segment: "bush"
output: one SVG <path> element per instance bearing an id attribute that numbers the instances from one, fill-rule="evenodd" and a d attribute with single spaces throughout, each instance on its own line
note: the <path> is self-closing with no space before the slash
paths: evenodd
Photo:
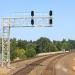
<path id="1" fill-rule="evenodd" d="M 58 49 L 55 45 L 51 44 L 50 46 L 50 50 L 51 52 L 55 52 L 59 50 Z"/>
<path id="2" fill-rule="evenodd" d="M 31 49 L 27 49 L 25 52 L 26 57 L 31 58 L 29 57 L 34 57 L 36 54 L 36 52 L 34 48 L 29 48 Z"/>
<path id="3" fill-rule="evenodd" d="M 25 50 L 23 49 L 18 49 L 20 48 L 16 49 L 16 53 L 17 57 L 19 57 L 21 59 L 25 58 Z"/>
<path id="4" fill-rule="evenodd" d="M 31 43 L 28 43 L 26 47 L 26 49 L 25 53 L 26 57 L 31 58 L 29 57 L 34 57 L 36 54 L 35 45 Z"/>
<path id="5" fill-rule="evenodd" d="M 11 54 L 11 60 L 16 59 L 18 57 L 20 59 L 24 59 L 25 57 L 25 51 L 26 50 L 22 49 L 16 48 L 18 49 L 13 50 Z"/>

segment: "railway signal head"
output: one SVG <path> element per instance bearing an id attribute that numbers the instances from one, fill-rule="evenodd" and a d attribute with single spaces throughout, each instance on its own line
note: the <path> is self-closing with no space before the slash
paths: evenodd
<path id="1" fill-rule="evenodd" d="M 34 19 L 31 19 L 31 25 L 34 25 Z"/>
<path id="2" fill-rule="evenodd" d="M 52 10 L 49 11 L 49 16 L 52 16 Z"/>
<path id="3" fill-rule="evenodd" d="M 49 19 L 49 24 L 52 24 L 53 23 L 52 19 Z"/>
<path id="4" fill-rule="evenodd" d="M 31 15 L 33 18 L 34 14 L 34 11 L 31 11 Z"/>

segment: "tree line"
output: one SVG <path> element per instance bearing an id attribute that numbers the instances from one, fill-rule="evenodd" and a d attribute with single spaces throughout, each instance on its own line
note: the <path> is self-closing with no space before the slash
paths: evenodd
<path id="1" fill-rule="evenodd" d="M 18 40 L 15 38 L 11 39 L 10 42 L 10 52 L 11 60 L 13 60 L 17 58 L 21 59 L 30 58 L 35 56 L 39 53 L 48 52 L 53 52 L 60 51 L 64 49 L 69 51 L 73 49 L 75 49 L 75 40 L 72 40 L 68 39 L 70 40 L 63 39 L 62 41 L 58 41 L 54 40 L 52 41 L 49 39 L 45 37 L 41 37 L 37 40 L 35 41 L 29 40 L 31 41 L 24 40 L 20 40 L 22 39 Z M 0 41 L 1 43 L 1 38 Z"/>

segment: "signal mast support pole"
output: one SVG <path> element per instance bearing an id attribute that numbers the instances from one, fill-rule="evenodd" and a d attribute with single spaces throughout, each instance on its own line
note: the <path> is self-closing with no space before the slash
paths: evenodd
<path id="1" fill-rule="evenodd" d="M 7 67 L 10 66 L 10 18 L 6 21 L 8 22 L 8 26 L 7 24 L 6 26 L 5 19 L 3 19 L 2 24 L 2 66 L 1 64 L 2 67 L 7 66 Z"/>

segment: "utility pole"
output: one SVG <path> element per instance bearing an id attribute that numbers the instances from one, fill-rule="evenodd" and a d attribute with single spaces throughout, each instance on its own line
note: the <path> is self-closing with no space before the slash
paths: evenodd
<path id="1" fill-rule="evenodd" d="M 2 61 L 1 66 L 4 67 L 9 67 L 10 65 L 10 28 L 15 27 L 52 27 L 52 11 L 50 10 L 48 15 L 46 16 L 36 16 L 34 13 L 34 11 L 31 11 L 31 16 L 27 16 L 19 17 L 20 16 L 16 17 L 12 17 L 10 18 L 8 17 L 2 18 Z M 46 24 L 44 23 L 47 22 Z"/>

